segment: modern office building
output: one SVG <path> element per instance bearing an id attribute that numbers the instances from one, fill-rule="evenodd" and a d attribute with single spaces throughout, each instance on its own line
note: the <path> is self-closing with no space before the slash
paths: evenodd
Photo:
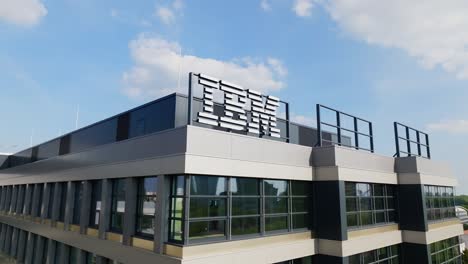
<path id="1" fill-rule="evenodd" d="M 0 157 L 0 250 L 22 263 L 147 263 L 170 264 L 262 264 L 270 263 L 321 264 L 403 263 L 407 264 L 460 263 L 459 236 L 464 232 L 455 214 L 454 195 L 455 180 L 446 165 L 430 159 L 428 138 L 419 132 L 403 126 L 406 136 L 397 136 L 398 150 L 397 157 L 383 156 L 374 153 L 372 126 L 370 122 L 318 105 L 317 129 L 289 122 L 289 105 L 271 97 L 202 75 L 191 75 L 188 95 L 173 94 L 17 153 Z M 327 110 L 333 118 L 327 122 Z"/>

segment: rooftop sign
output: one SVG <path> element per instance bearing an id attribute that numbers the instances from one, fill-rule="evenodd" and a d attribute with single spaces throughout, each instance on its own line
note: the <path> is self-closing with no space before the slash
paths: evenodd
<path id="1" fill-rule="evenodd" d="M 198 77 L 198 85 L 202 86 L 202 109 L 197 114 L 195 120 L 199 123 L 232 130 L 249 132 L 261 136 L 268 136 L 277 138 L 281 138 L 281 132 L 277 122 L 278 109 L 281 103 L 286 104 L 286 120 L 289 116 L 287 103 L 282 102 L 279 98 L 272 96 L 263 96 L 260 92 L 250 89 L 246 89 L 236 84 L 221 80 L 202 74 L 196 74 L 190 73 L 190 79 L 189 92 L 190 102 L 193 98 L 192 87 L 192 76 Z M 222 113 L 215 113 L 215 91 L 222 93 L 222 102 L 217 104 L 223 108 Z M 189 117 L 191 123 L 192 119 L 190 112 Z"/>

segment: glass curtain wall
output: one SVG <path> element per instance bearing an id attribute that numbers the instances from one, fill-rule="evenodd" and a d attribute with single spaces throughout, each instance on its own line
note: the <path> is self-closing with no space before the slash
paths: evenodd
<path id="1" fill-rule="evenodd" d="M 66 182 L 62 182 L 61 184 L 60 182 L 61 190 L 59 205 L 59 212 L 57 221 L 64 222 L 65 212 L 66 208 L 67 194 L 68 191 L 67 184 Z"/>
<path id="2" fill-rule="evenodd" d="M 238 239 L 246 236 L 251 237 L 305 230 L 310 229 L 310 205 L 311 193 L 310 182 L 298 181 L 260 179 L 250 178 L 237 178 L 231 177 L 195 175 L 191 176 L 179 176 L 173 177 L 172 184 L 170 220 L 171 224 L 171 241 L 187 244 Z M 187 206 L 189 210 L 184 210 Z M 178 237 L 174 239 L 176 233 Z"/>
<path id="3" fill-rule="evenodd" d="M 136 221 L 136 234 L 144 238 L 153 238 L 155 225 L 154 225 L 157 194 L 158 177 L 146 177 L 139 179 L 138 185 L 137 210 Z"/>
<path id="4" fill-rule="evenodd" d="M 426 208 L 427 219 L 430 221 L 443 220 L 443 219 L 452 218 L 456 217 L 455 204 L 454 191 L 454 187 L 435 186 L 425 185 L 424 188 Z"/>
<path id="5" fill-rule="evenodd" d="M 458 237 L 454 237 L 447 239 L 430 244 L 431 262 L 433 264 L 444 264 L 448 263 L 452 264 L 461 264 L 461 258 L 459 241 Z"/>
<path id="6" fill-rule="evenodd" d="M 89 227 L 97 229 L 99 225 L 100 216 L 102 191 L 102 182 L 101 180 L 91 181 L 91 202 L 89 220 Z"/>
<path id="7" fill-rule="evenodd" d="M 376 264 L 395 264 L 400 263 L 400 259 L 399 246 L 394 244 L 393 246 L 385 247 L 370 251 L 350 256 L 349 257 L 349 264 L 371 264 L 369 263 Z"/>
<path id="8" fill-rule="evenodd" d="M 347 222 L 348 228 L 358 228 L 366 226 L 396 222 L 395 211 L 395 203 L 394 186 L 390 185 L 380 184 L 346 182 L 345 187 L 346 191 L 346 202 Z"/>
<path id="9" fill-rule="evenodd" d="M 111 208 L 110 217 L 110 231 L 121 233 L 123 228 L 124 215 L 125 211 L 125 179 L 114 179 L 112 182 Z"/>

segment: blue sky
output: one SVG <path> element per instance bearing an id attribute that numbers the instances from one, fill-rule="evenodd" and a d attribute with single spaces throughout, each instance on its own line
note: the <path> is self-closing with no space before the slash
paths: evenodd
<path id="1" fill-rule="evenodd" d="M 468 32 L 467 3 L 463 1 L 415 0 L 411 1 L 277 0 L 214 1 L 158 0 L 132 2 L 76 0 L 55 1 L 39 0 L 17 0 L 0 6 L 0 103 L 4 124 L 0 130 L 0 152 L 16 152 L 29 146 L 31 133 L 35 144 L 73 130 L 75 126 L 75 114 L 78 104 L 80 109 L 79 127 L 86 125 L 175 91 L 185 92 L 187 71 L 203 72 L 271 94 L 290 102 L 294 120 L 308 124 L 314 124 L 316 102 L 374 121 L 376 153 L 394 155 L 392 121 L 399 121 L 430 132 L 433 159 L 450 162 L 460 183 L 459 192 L 468 193 L 467 163 L 468 143 Z M 179 66 L 183 76 L 181 88 L 177 85 Z"/>

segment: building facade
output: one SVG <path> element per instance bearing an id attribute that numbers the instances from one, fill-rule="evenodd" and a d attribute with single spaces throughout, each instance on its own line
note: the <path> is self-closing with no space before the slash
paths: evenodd
<path id="1" fill-rule="evenodd" d="M 464 231 L 455 213 L 454 196 L 456 181 L 445 164 L 419 157 L 389 157 L 333 144 L 317 147 L 317 130 L 278 119 L 281 134 L 288 131 L 287 143 L 279 138 L 259 137 L 205 124 L 191 124 L 189 107 L 200 110 L 203 106 L 201 99 L 191 102 L 187 96 L 174 94 L 18 153 L 0 158 L 0 250 L 22 263 L 88 263 L 243 264 L 292 263 L 296 264 L 339 263 L 347 264 L 388 263 L 422 264 L 427 263 L 460 263 L 459 236 Z M 334 142 L 336 134 L 323 132 L 322 136 Z"/>

